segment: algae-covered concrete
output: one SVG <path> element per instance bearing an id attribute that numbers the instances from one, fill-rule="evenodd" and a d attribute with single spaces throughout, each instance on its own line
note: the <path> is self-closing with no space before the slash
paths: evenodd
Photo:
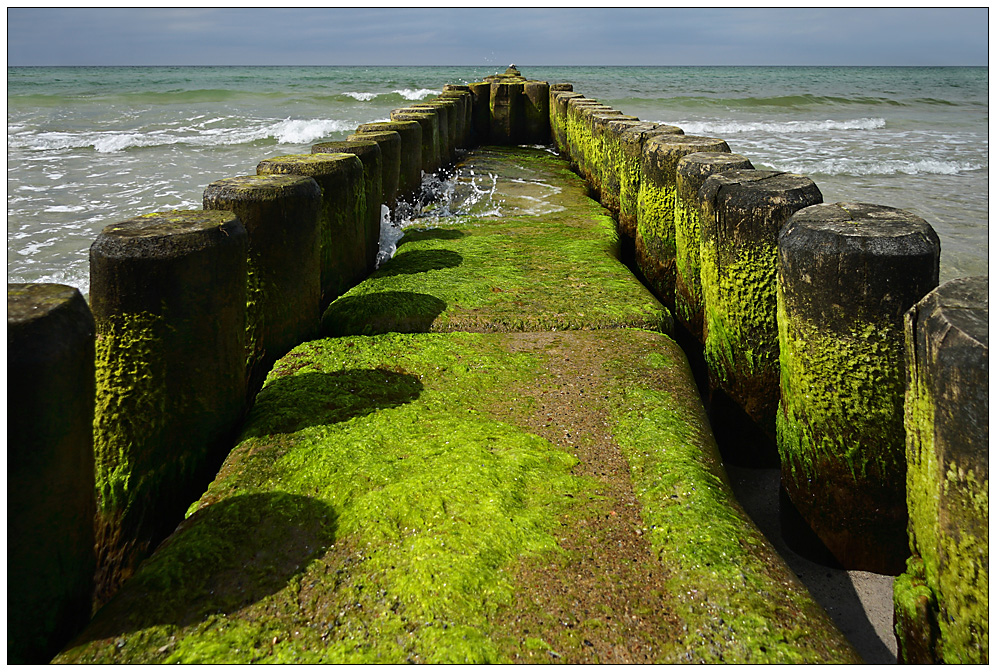
<path id="1" fill-rule="evenodd" d="M 237 447 L 179 529 L 56 662 L 342 662 L 819 662 L 857 662 L 854 652 L 734 501 L 683 354 L 667 336 L 638 329 L 504 334 L 393 334 L 326 339 L 301 345 L 277 364 L 258 399 Z"/>
<path id="2" fill-rule="evenodd" d="M 396 256 L 330 306 L 323 319 L 323 333 L 333 335 L 431 331 L 521 331 L 628 326 L 668 331 L 672 324 L 671 316 L 618 259 L 618 242 L 613 221 L 605 210 L 585 196 L 585 185 L 560 159 L 543 150 L 490 148 L 472 153 L 459 167 L 455 201 L 447 206 L 464 214 L 443 218 L 426 218 L 407 228 Z"/>

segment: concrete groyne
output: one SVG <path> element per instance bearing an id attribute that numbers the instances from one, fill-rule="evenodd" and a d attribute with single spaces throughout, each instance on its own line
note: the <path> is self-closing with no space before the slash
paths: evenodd
<path id="1" fill-rule="evenodd" d="M 97 602 L 104 602 L 173 528 L 213 475 L 273 361 L 282 372 L 262 389 L 272 405 L 283 377 L 304 366 L 323 390 L 344 375 L 315 352 L 279 358 L 318 332 L 336 337 L 363 363 L 400 332 L 547 332 L 595 330 L 611 341 L 609 330 L 635 327 L 668 333 L 687 329 L 707 368 L 708 400 L 724 398 L 780 452 L 785 490 L 791 505 L 836 561 L 850 567 L 894 572 L 907 563 L 906 518 L 911 520 L 914 555 L 896 591 L 900 659 L 988 660 L 987 579 L 988 540 L 978 522 L 988 517 L 987 392 L 982 377 L 962 383 L 977 402 L 932 409 L 942 396 L 933 383 L 899 384 L 904 370 L 916 381 L 941 381 L 943 375 L 920 373 L 924 362 L 945 360 L 939 353 L 911 359 L 924 328 L 899 326 L 937 285 L 937 239 L 927 223 L 901 211 L 860 204 L 824 204 L 817 186 L 803 176 L 754 169 L 720 139 L 685 136 L 678 127 L 639 121 L 559 85 L 527 80 L 512 69 L 485 82 L 446 89 L 440 99 L 392 112 L 391 121 L 364 125 L 346 142 L 315 145 L 312 154 L 263 159 L 255 174 L 208 186 L 203 212 L 160 213 L 106 229 L 94 246 L 91 300 L 95 332 L 82 340 L 96 351 L 95 377 L 82 376 L 80 399 L 95 398 L 97 434 L 64 444 L 77 461 L 97 453 L 96 495 L 60 517 L 76 532 L 53 531 L 52 545 L 85 535 L 88 507 L 96 506 L 99 525 Z M 381 206 L 419 199 L 415 177 L 449 166 L 467 146 L 543 144 L 551 140 L 611 215 L 573 209 L 543 226 L 496 226 L 490 238 L 458 228 L 420 230 L 384 272 L 373 274 Z M 742 622 L 707 644 L 713 617 L 760 617 L 764 603 L 738 607 L 739 594 L 721 581 L 708 584 L 714 601 L 682 601 L 680 618 L 703 642 L 687 643 L 690 659 L 809 660 L 825 644 L 847 661 L 826 622 L 790 586 L 783 604 L 817 623 L 815 639 L 777 649 L 782 658 L 748 657 L 733 640 L 761 630 Z M 722 471 L 708 457 L 706 466 L 688 467 L 688 479 L 640 500 L 647 516 L 662 516 L 654 552 L 684 580 L 704 581 L 701 568 L 668 545 L 686 522 L 665 504 L 713 487 L 717 536 L 754 537 L 725 498 Z M 44 599 L 85 613 L 88 600 L 68 587 L 60 597 L 24 595 L 11 626 L 11 642 L 32 636 L 41 644 L 15 653 L 25 660 L 47 660 L 71 637 L 73 626 L 48 627 L 33 616 Z M 474 357 L 503 362 L 528 342 L 438 336 L 434 346 L 451 351 L 444 369 L 467 375 Z M 231 493 L 255 482 L 233 475 L 254 463 L 252 436 L 245 435 L 223 470 L 228 508 L 215 523 L 227 525 L 264 514 Z M 365 401 L 363 409 L 396 406 L 419 395 L 427 380 L 392 371 L 386 354 L 376 368 L 396 398 Z M 590 262 L 629 244 L 655 298 L 618 278 L 619 268 Z M 309 501 L 256 494 L 294 526 L 295 514 L 324 520 L 331 513 Z M 625 423 L 623 450 L 633 470 L 673 475 L 678 467 L 640 462 L 641 430 Z M 910 443 L 914 430 L 925 437 L 937 414 L 955 427 L 974 426 L 950 448 L 941 439 Z M 937 304 L 984 322 L 988 303 L 976 288 L 971 305 L 942 292 Z M 34 570 L 27 558 L 40 544 L 13 542 L 9 556 L 28 586 Z M 15 309 L 28 300 L 22 287 L 8 289 L 10 361 L 14 362 Z M 635 354 L 589 365 L 653 374 Z M 987 361 L 988 336 L 965 328 L 976 368 Z M 691 541 L 707 564 L 729 562 L 706 535 Z M 881 441 L 883 423 L 902 419 L 906 407 L 905 442 Z M 44 394 L 20 414 L 25 422 L 52 412 L 53 396 Z M 310 424 L 292 403 L 261 422 Z M 140 593 L 170 574 L 169 551 L 152 563 L 167 574 L 142 574 Z M 868 561 L 878 533 L 851 534 L 858 529 L 885 530 L 897 541 Z M 9 475 L 30 485 L 51 477 L 27 464 Z M 860 506 L 838 507 L 835 493 L 851 489 L 868 497 Z M 579 287 L 579 292 L 551 311 L 553 287 Z M 40 384 L 66 376 L 60 367 L 38 366 Z M 546 275 L 519 274 L 515 262 L 531 258 Z M 293 328 L 279 312 L 289 301 L 301 301 Z M 302 546 L 328 547 L 318 531 L 303 531 Z M 675 441 L 664 422 L 642 441 Z M 51 497 L 32 497 L 28 487 L 20 510 L 43 507 Z M 662 335 L 643 344 L 675 357 Z M 841 269 L 870 267 L 878 272 L 861 280 Z M 288 446 L 268 446 L 275 460 L 294 455 Z M 446 273 L 480 264 L 482 273 L 448 277 Z M 113 609 L 140 608 L 132 591 Z M 785 570 L 765 565 L 762 574 L 781 582 Z M 711 456 L 708 437 L 689 450 Z M 828 393 L 817 399 L 804 387 L 823 384 Z M 709 432 L 698 419 L 679 431 Z M 599 300 L 589 302 L 587 283 L 598 284 Z M 280 566 L 302 562 L 305 555 L 274 560 Z M 73 486 L 80 492 L 90 489 L 84 473 Z M 931 346 L 945 352 L 950 343 L 936 337 Z M 572 239 L 579 228 L 589 231 L 583 244 Z M 640 406 L 648 418 L 660 399 Z M 381 341 L 365 341 L 357 334 L 383 334 Z M 265 478 L 291 478 L 278 468 Z M 84 559 L 78 583 L 88 586 Z M 944 506 L 943 526 L 931 510 Z M 846 366 L 830 356 L 848 352 Z M 426 377 L 433 368 L 411 364 Z M 10 451 L 32 450 L 13 441 Z M 201 430 L 200 416 L 215 423 Z"/>

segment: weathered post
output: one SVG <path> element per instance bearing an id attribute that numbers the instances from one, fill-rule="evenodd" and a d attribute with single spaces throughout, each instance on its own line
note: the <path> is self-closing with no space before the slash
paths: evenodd
<path id="1" fill-rule="evenodd" d="M 393 211 L 397 205 L 401 158 L 401 136 L 397 131 L 371 132 L 359 132 L 348 136 L 346 141 L 374 141 L 380 147 L 382 160 L 382 198 L 383 204 Z"/>
<path id="2" fill-rule="evenodd" d="M 669 136 L 683 135 L 683 130 L 676 126 L 644 122 L 621 130 L 618 138 L 621 155 L 621 161 L 619 169 L 619 205 L 618 226 L 621 234 L 630 239 L 635 239 L 638 216 L 640 186 L 642 179 L 642 160 L 644 144 L 653 137 L 665 135 Z"/>
<path id="3" fill-rule="evenodd" d="M 490 94 L 491 86 L 490 82 L 475 82 L 468 85 L 472 95 L 471 106 L 472 131 L 474 144 L 485 144 L 490 142 L 491 113 L 490 104 Z"/>
<path id="4" fill-rule="evenodd" d="M 253 175 L 223 179 L 210 184 L 203 193 L 203 209 L 234 212 L 248 233 L 246 344 L 248 392 L 250 399 L 259 390 L 273 363 L 297 345 L 317 335 L 320 318 L 320 283 L 318 214 L 321 204 L 321 189 L 313 178 L 294 175 Z"/>
<path id="5" fill-rule="evenodd" d="M 386 132 L 395 132 L 399 134 L 401 141 L 400 149 L 397 199 L 409 201 L 414 200 L 418 196 L 421 186 L 422 158 L 422 126 L 416 121 L 400 121 L 378 122 L 363 124 L 357 127 L 357 133 Z"/>
<path id="6" fill-rule="evenodd" d="M 89 621 L 95 568 L 94 537 L 95 498 L 94 491 L 93 420 L 95 399 L 94 322 L 89 308 L 77 288 L 54 284 L 8 284 L 7 323 L 7 661 L 13 664 L 45 664 Z"/>
<path id="7" fill-rule="evenodd" d="M 781 389 L 777 426 L 782 486 L 798 513 L 842 567 L 895 575 L 901 572 L 908 554 L 906 498 L 906 462 L 903 423 L 904 377 L 903 314 L 937 285 L 940 241 L 928 223 L 909 212 L 881 206 L 855 203 L 819 204 L 796 211 L 778 236 L 777 320 Z M 795 535 L 785 535 L 790 544 Z"/>
<path id="8" fill-rule="evenodd" d="M 175 527 L 192 501 L 201 494 L 230 447 L 246 401 L 245 338 L 248 236 L 244 227 L 231 211 L 172 211 L 142 216 L 106 227 L 90 247 L 90 300 L 96 328 L 96 406 L 94 422 L 95 475 L 97 498 L 97 573 L 95 598 L 99 606 L 132 574 L 137 566 Z"/>
<path id="9" fill-rule="evenodd" d="M 559 122 L 561 116 L 557 108 L 557 99 L 559 94 L 573 92 L 573 84 L 567 83 L 554 83 L 549 86 L 548 110 L 549 118 L 548 122 L 549 126 L 550 142 L 555 150 L 560 151 L 557 134 Z"/>
<path id="10" fill-rule="evenodd" d="M 676 266 L 674 217 L 677 199 L 677 164 L 683 156 L 698 152 L 730 152 L 729 146 L 722 139 L 683 135 L 659 135 L 646 141 L 643 148 L 639 188 L 635 245 L 637 265 L 659 299 L 673 312 L 675 305 L 675 284 Z"/>
<path id="11" fill-rule="evenodd" d="M 601 184 L 600 199 L 602 204 L 618 218 L 620 206 L 621 176 L 624 160 L 624 156 L 621 135 L 625 131 L 645 123 L 630 117 L 622 115 L 607 119 L 602 136 L 602 140 L 605 150 L 605 167 L 600 174 Z"/>
<path id="12" fill-rule="evenodd" d="M 713 404 L 726 402 L 716 392 L 726 396 L 773 440 L 775 416 L 779 398 L 778 335 L 776 321 L 777 238 L 782 227 L 796 210 L 823 202 L 821 191 L 808 177 L 776 171 L 738 170 L 709 176 L 698 194 L 701 218 L 701 277 L 703 286 L 705 339 L 704 352 Z"/>
<path id="13" fill-rule="evenodd" d="M 434 114 L 437 118 L 437 127 L 439 150 L 439 167 L 441 168 L 451 163 L 454 155 L 454 147 L 451 140 L 450 109 L 441 103 L 431 102 L 410 104 L 409 110 Z"/>
<path id="14" fill-rule="evenodd" d="M 314 178 L 322 191 L 322 204 L 319 213 L 320 259 L 322 296 L 321 305 L 322 311 L 333 300 L 368 275 L 365 222 L 366 209 L 362 163 L 356 155 L 343 153 L 287 155 L 264 160 L 257 165 L 258 175 L 289 174 Z"/>
<path id="15" fill-rule="evenodd" d="M 524 80 L 511 78 L 491 82 L 490 89 L 490 142 L 501 145 L 519 144 L 524 136 L 524 105 L 523 100 Z"/>
<path id="16" fill-rule="evenodd" d="M 460 148 L 469 148 L 471 141 L 470 141 L 472 118 L 472 96 L 468 85 L 455 85 L 447 84 L 439 97 L 441 100 L 454 101 L 458 104 L 457 123 L 457 137 L 455 145 Z"/>
<path id="17" fill-rule="evenodd" d="M 414 121 L 420 124 L 421 130 L 422 153 L 421 158 L 421 171 L 426 174 L 436 172 L 441 164 L 441 158 L 439 134 L 439 116 L 431 112 L 404 108 L 391 111 L 391 121 Z M 421 185 L 421 176 L 418 184 Z"/>
<path id="18" fill-rule="evenodd" d="M 549 104 L 549 83 L 540 81 L 527 81 L 523 86 L 524 120 L 524 136 L 523 141 L 528 144 L 547 145 L 550 141 Z"/>
<path id="19" fill-rule="evenodd" d="M 595 100 L 584 98 L 570 98 L 567 103 L 566 136 L 569 159 L 583 177 L 587 177 L 585 173 L 588 150 L 589 133 L 587 129 L 586 115 L 594 111 L 605 112 L 612 112 L 612 108 Z"/>
<path id="20" fill-rule="evenodd" d="M 371 140 L 349 140 L 315 144 L 312 148 L 312 154 L 333 153 L 355 154 L 363 164 L 363 172 L 365 211 L 364 223 L 367 274 L 375 271 L 380 239 L 381 207 L 384 201 L 383 194 L 383 160 L 379 144 Z"/>
<path id="21" fill-rule="evenodd" d="M 638 122 L 638 118 L 613 110 L 608 111 L 593 111 L 582 116 L 586 123 L 586 133 L 589 139 L 584 171 L 590 187 L 604 205 L 606 198 L 611 201 L 613 197 L 604 195 L 606 187 L 603 183 L 606 179 L 606 174 L 618 176 L 618 156 L 613 154 L 608 144 L 613 138 L 608 131 L 609 124 L 614 121 L 629 121 Z M 610 176 L 609 183 L 614 182 Z"/>
<path id="22" fill-rule="evenodd" d="M 703 342 L 703 304 L 701 280 L 700 257 L 701 222 L 698 205 L 698 191 L 710 175 L 727 171 L 753 169 L 751 162 L 743 156 L 726 152 L 699 152 L 686 155 L 679 160 L 676 171 L 676 187 L 677 195 L 674 212 L 676 273 L 675 278 L 675 313 L 683 325 L 699 342 Z"/>
<path id="23" fill-rule="evenodd" d="M 571 91 L 565 90 L 563 91 L 551 91 L 551 131 L 555 148 L 561 156 L 569 157 L 568 136 L 567 130 L 568 118 L 568 102 L 572 99 L 578 98 L 583 99 L 584 95 Z"/>
<path id="24" fill-rule="evenodd" d="M 973 277 L 947 281 L 915 305 L 904 317 L 907 379 L 905 406 L 906 453 L 908 464 L 906 495 L 910 520 L 909 532 L 912 554 L 905 573 L 894 581 L 895 621 L 900 663 L 988 663 L 988 559 L 988 464 L 989 458 L 988 277 Z"/>

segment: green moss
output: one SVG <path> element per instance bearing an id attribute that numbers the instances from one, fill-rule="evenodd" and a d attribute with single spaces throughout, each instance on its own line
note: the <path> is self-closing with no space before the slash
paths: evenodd
<path id="1" fill-rule="evenodd" d="M 674 220 L 675 240 L 676 284 L 681 286 L 681 291 L 677 291 L 675 309 L 677 315 L 687 324 L 693 324 L 702 310 L 703 300 L 701 279 L 700 246 L 701 227 L 699 212 L 695 203 L 691 203 L 679 196 L 675 201 Z"/>
<path id="2" fill-rule="evenodd" d="M 291 660 L 298 662 L 356 662 L 422 660 L 437 662 L 497 662 L 496 649 L 484 635 L 490 611 L 510 598 L 513 580 L 507 570 L 518 556 L 558 552 L 552 530 L 566 495 L 580 494 L 585 484 L 568 473 L 575 459 L 542 439 L 483 414 L 479 401 L 533 370 L 533 359 L 500 352 L 475 336 L 456 334 L 445 336 L 391 336 L 318 341 L 296 348 L 273 370 L 245 429 L 245 437 L 201 501 L 190 510 L 186 525 L 140 572 L 131 591 L 108 606 L 108 615 L 130 619 L 126 646 L 82 646 L 68 658 L 106 662 L 118 660 L 172 662 Z M 134 609 L 136 594 L 158 594 L 152 609 Z"/>
<path id="3" fill-rule="evenodd" d="M 733 261 L 720 265 L 716 241 L 704 241 L 701 251 L 701 274 L 705 306 L 704 319 L 706 335 L 704 354 L 710 373 L 725 390 L 735 392 L 743 382 L 753 379 L 771 377 L 777 380 L 778 372 L 777 350 L 776 249 L 772 246 L 756 246 L 743 252 Z"/>
<path id="4" fill-rule="evenodd" d="M 462 216 L 437 220 L 443 228 L 408 228 L 395 257 L 362 283 L 330 306 L 323 319 L 325 333 L 332 335 L 384 333 L 390 331 L 526 331 L 600 328 L 630 326 L 670 331 L 671 316 L 618 259 L 618 235 L 613 221 L 599 205 L 586 197 L 579 179 L 565 170 L 564 163 L 546 152 L 519 152 L 511 153 L 491 152 L 485 157 L 487 170 L 501 170 L 503 174 L 519 172 L 558 188 L 544 214 L 533 216 Z M 529 169 L 511 167 L 513 160 Z"/>
<path id="5" fill-rule="evenodd" d="M 612 419 L 611 431 L 629 461 L 651 544 L 664 566 L 673 595 L 663 597 L 689 628 L 674 641 L 652 643 L 660 661 L 849 661 L 846 645 L 735 503 L 727 485 L 682 353 L 672 341 L 656 333 L 623 330 L 549 335 L 425 334 L 329 339 L 301 345 L 278 362 L 258 398 L 240 442 L 187 519 L 57 662 L 433 662 L 506 662 L 508 652 L 533 651 L 537 660 L 552 660 L 573 640 L 556 632 L 522 632 L 496 616 L 507 613 L 519 586 L 516 569 L 524 560 L 565 567 L 569 557 L 557 544 L 564 523 L 601 509 L 598 482 L 574 475 L 570 443 L 560 446 L 523 429 L 520 423 L 538 413 L 536 391 L 563 385 L 553 359 L 578 348 L 605 363 L 604 389 L 585 398 Z M 609 625 L 622 615 L 605 612 L 605 638 L 615 638 Z"/>
<path id="6" fill-rule="evenodd" d="M 829 333 L 825 325 L 814 325 L 803 319 L 789 316 L 783 299 L 779 296 L 777 318 L 782 412 L 778 414 L 778 444 L 782 462 L 794 472 L 801 469 L 800 481 L 826 478 L 819 465 L 843 463 L 856 483 L 863 482 L 871 474 L 902 473 L 906 467 L 902 421 L 897 411 L 902 401 L 905 387 L 902 336 L 899 326 L 853 322 L 848 333 Z"/>
<path id="7" fill-rule="evenodd" d="M 922 559 L 922 580 L 931 597 L 932 613 L 939 629 L 936 657 L 946 663 L 976 663 L 988 661 L 988 596 L 983 587 L 988 586 L 988 536 L 986 527 L 972 523 L 988 520 L 988 479 L 979 477 L 972 471 L 960 471 L 952 464 L 943 465 L 938 461 L 933 399 L 923 373 L 914 358 L 908 365 L 910 383 L 906 389 L 905 419 L 907 463 L 907 505 L 909 510 L 911 547 Z M 948 521 L 960 520 L 957 526 Z"/>
<path id="8" fill-rule="evenodd" d="M 147 313 L 118 315 L 112 320 L 102 320 L 97 325 L 96 352 L 96 403 L 94 415 L 94 454 L 98 510 L 103 512 L 124 511 L 137 499 L 148 497 L 157 489 L 165 467 L 166 455 L 148 455 L 141 448 L 155 443 L 167 420 L 166 370 L 159 354 L 166 325 L 163 317 Z"/>
<path id="9" fill-rule="evenodd" d="M 642 175 L 639 184 L 637 214 L 637 237 L 642 239 L 644 248 L 656 264 L 674 263 L 675 249 L 674 213 L 677 191 L 674 184 L 661 184 Z"/>
<path id="10" fill-rule="evenodd" d="M 614 371 L 626 391 L 624 402 L 618 406 L 615 435 L 631 467 L 635 493 L 643 505 L 643 522 L 649 529 L 650 541 L 666 571 L 678 621 L 688 626 L 683 637 L 665 644 L 667 660 L 684 662 L 763 663 L 838 662 L 854 661 L 853 654 L 842 638 L 835 640 L 813 635 L 829 625 L 825 614 L 794 582 L 785 580 L 788 570 L 736 503 L 727 483 L 713 438 L 700 429 L 706 426 L 701 412 L 680 393 L 693 394 L 693 389 L 654 389 L 623 371 Z M 669 366 L 664 360 L 651 365 Z"/>

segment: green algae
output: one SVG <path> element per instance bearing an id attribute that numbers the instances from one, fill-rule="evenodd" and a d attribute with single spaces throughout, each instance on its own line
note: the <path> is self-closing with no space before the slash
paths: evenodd
<path id="1" fill-rule="evenodd" d="M 632 470 L 635 491 L 643 505 L 643 521 L 650 530 L 650 541 L 671 577 L 668 583 L 679 621 L 688 624 L 684 636 L 668 644 L 667 658 L 672 662 L 747 663 L 857 662 L 856 656 L 842 637 L 827 637 L 833 629 L 825 613 L 812 600 L 742 510 L 730 490 L 714 442 L 698 409 L 687 402 L 694 389 L 654 389 L 618 370 L 624 381 L 626 401 L 617 412 L 616 436 Z M 649 363 L 669 366 L 667 360 Z"/>
<path id="2" fill-rule="evenodd" d="M 896 592 L 896 610 L 905 616 L 902 635 L 897 622 L 897 636 L 902 639 L 931 626 L 929 648 L 930 659 L 922 662 L 967 663 L 988 662 L 988 595 L 965 588 L 969 586 L 988 586 L 988 531 L 972 525 L 953 526 L 948 520 L 970 521 L 988 521 L 988 478 L 979 479 L 974 472 L 940 463 L 937 452 L 934 403 L 922 364 L 918 365 L 913 348 L 912 324 L 906 324 L 907 372 L 904 423 L 906 433 L 907 485 L 907 505 L 909 512 L 910 546 L 917 563 L 909 566 L 902 580 L 916 584 L 925 595 L 926 605 L 914 611 L 907 595 Z M 904 644 L 905 650 L 913 649 L 913 645 Z"/>
<path id="3" fill-rule="evenodd" d="M 366 662 L 428 656 L 435 662 L 496 661 L 495 649 L 480 633 L 493 606 L 507 600 L 513 587 L 504 569 L 514 557 L 556 551 L 555 539 L 547 532 L 567 494 L 577 494 L 584 484 L 568 475 L 575 458 L 551 448 L 547 441 L 489 417 L 476 406 L 487 390 L 504 388 L 533 367 L 530 359 L 487 351 L 477 338 L 454 333 L 445 337 L 384 336 L 375 341 L 359 338 L 312 342 L 293 350 L 272 372 L 246 427 L 246 439 L 233 451 L 221 473 L 169 543 L 136 577 L 136 584 L 149 592 L 164 591 L 155 613 L 140 615 L 126 647 L 90 645 L 70 656 L 82 660 L 131 660 L 126 651 L 136 645 L 160 662 L 191 662 L 223 658 L 229 663 L 290 657 L 299 662 Z M 290 582 L 275 593 L 254 587 L 272 564 L 251 556 L 241 579 L 257 599 L 250 605 L 223 603 L 225 597 L 209 598 L 205 592 L 233 567 L 233 547 L 215 540 L 242 541 L 255 535 L 266 492 L 304 502 L 285 517 L 299 526 L 319 525 L 329 538 L 302 547 L 315 547 L 316 556 L 303 554 L 279 574 Z M 372 370 L 369 365 L 389 361 L 400 382 L 385 389 L 375 372 L 362 388 L 363 377 L 349 376 L 323 384 L 339 389 L 338 394 L 315 395 L 313 376 Z M 198 517 L 247 498 L 261 499 L 224 534 L 193 523 Z M 334 522 L 334 540 L 314 518 L 309 506 Z M 109 615 L 126 612 L 126 596 L 108 606 Z M 304 379 L 305 389 L 292 393 L 285 386 Z M 334 561 L 346 546 L 351 564 Z M 326 417 L 315 417 L 315 406 L 327 406 Z M 206 614 L 218 614 L 215 622 L 202 621 Z M 292 415 L 304 426 L 293 431 Z M 273 641 L 288 643 L 286 648 L 268 646 Z M 197 565 L 194 577 L 182 568 Z M 259 548 L 281 545 L 279 538 Z M 375 620 L 378 635 L 367 630 Z M 401 396 L 391 401 L 400 384 Z"/>
<path id="4" fill-rule="evenodd" d="M 800 481 L 817 480 L 825 473 L 823 466 L 843 462 L 855 483 L 863 482 L 869 475 L 903 474 L 906 464 L 900 408 L 905 386 L 901 328 L 885 324 L 872 324 L 854 320 L 847 333 L 828 333 L 826 328 L 798 317 L 791 317 L 779 290 L 777 306 L 781 392 L 781 411 L 777 416 L 780 457 Z"/>
<path id="5" fill-rule="evenodd" d="M 137 447 L 155 440 L 163 430 L 166 419 L 166 372 L 162 359 L 158 355 L 167 326 L 163 317 L 147 313 L 118 315 L 112 320 L 103 320 L 97 325 L 96 352 L 96 403 L 94 415 L 94 440 L 95 472 L 98 512 L 126 511 L 135 499 L 145 497 L 156 490 L 166 462 L 163 455 L 144 455 L 136 451 Z"/>
<path id="6" fill-rule="evenodd" d="M 701 279 L 700 244 L 700 233 L 701 221 L 697 205 L 681 197 L 680 191 L 674 209 L 676 277 L 675 315 L 684 323 L 697 331 L 701 330 L 701 317 L 704 302 Z"/>
<path id="7" fill-rule="evenodd" d="M 701 249 L 701 272 L 704 302 L 705 357 L 711 378 L 739 402 L 744 403 L 749 398 L 744 390 L 757 381 L 777 391 L 778 377 L 776 273 L 777 252 L 774 246 L 756 246 L 742 251 L 738 258 L 727 263 L 720 263 L 720 252 L 706 240 Z"/>
<path id="8" fill-rule="evenodd" d="M 577 462 L 568 449 L 521 428 L 522 416 L 538 412 L 531 388 L 559 383 L 552 373 L 543 374 L 545 359 L 560 355 L 509 348 L 524 336 L 454 333 L 326 339 L 300 345 L 275 365 L 249 418 L 242 439 L 188 518 L 57 662 L 505 662 L 508 649 L 495 616 L 505 613 L 518 587 L 515 568 L 522 558 L 542 558 L 545 564 L 567 561 L 556 537 L 563 523 L 598 501 L 592 480 L 571 473 Z M 532 335 L 541 344 L 556 338 L 560 348 L 598 348 L 607 364 L 611 386 L 591 399 L 616 419 L 611 431 L 629 459 L 651 539 L 675 592 L 665 603 L 675 605 L 689 629 L 674 642 L 660 642 L 660 661 L 852 661 L 842 639 L 739 509 L 727 487 L 682 353 L 667 337 L 649 332 L 622 331 Z M 556 639 L 545 633 L 527 634 L 522 646 L 546 657 Z"/>
<path id="9" fill-rule="evenodd" d="M 630 326 L 670 331 L 671 316 L 618 260 L 618 237 L 613 220 L 599 205 L 585 196 L 579 179 L 568 171 L 563 162 L 544 152 L 499 152 L 488 150 L 467 163 L 476 171 L 497 171 L 550 185 L 545 197 L 549 204 L 541 214 L 520 216 L 464 216 L 439 218 L 437 228 L 408 227 L 395 257 L 329 307 L 322 321 L 325 335 L 386 333 L 392 331 L 526 331 Z M 500 183 L 493 200 L 502 201 L 518 182 Z M 522 165 L 510 168 L 512 160 Z"/>

